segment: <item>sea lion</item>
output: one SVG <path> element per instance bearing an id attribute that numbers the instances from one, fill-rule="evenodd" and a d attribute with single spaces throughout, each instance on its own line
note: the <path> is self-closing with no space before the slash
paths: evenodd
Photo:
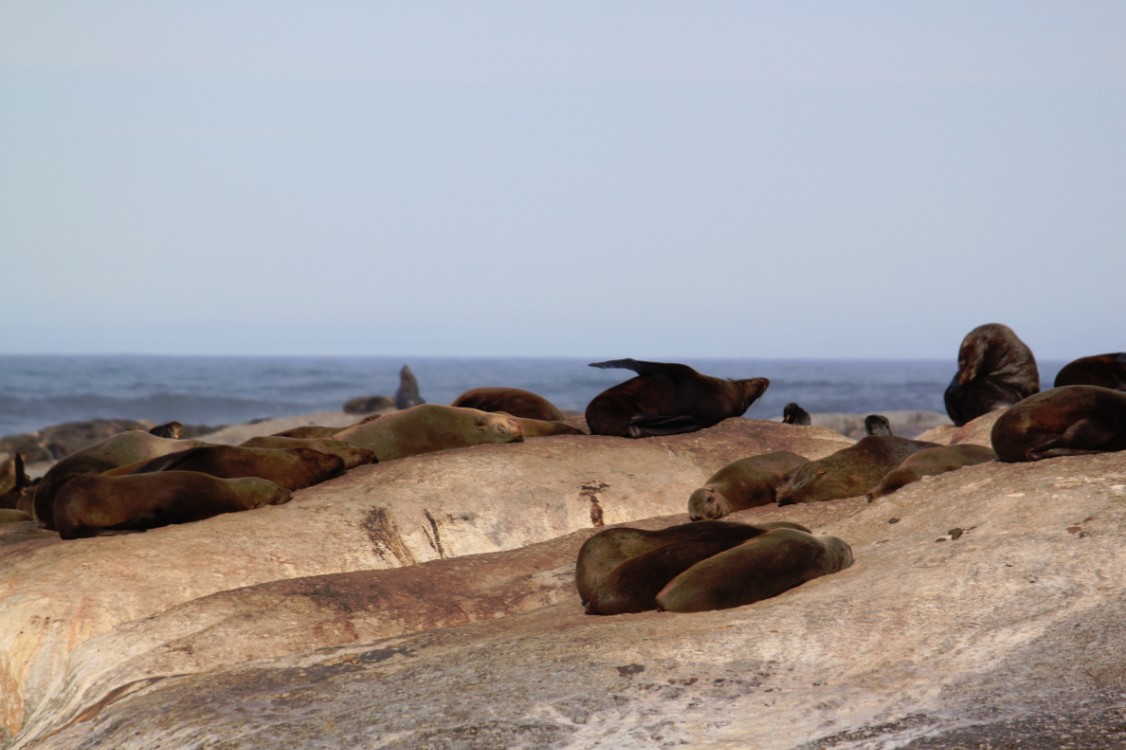
<path id="1" fill-rule="evenodd" d="M 694 612 L 729 608 L 749 604 L 778 595 L 807 581 L 845 569 L 853 563 L 852 547 L 837 537 L 817 537 L 804 531 L 781 528 L 774 529 L 695 564 L 671 580 L 656 596 L 657 609 L 675 612 Z"/>
<path id="2" fill-rule="evenodd" d="M 479 387 L 467 390 L 454 399 L 451 405 L 478 409 L 491 412 L 504 412 L 517 417 L 548 421 L 562 421 L 567 416 L 557 407 L 544 397 L 527 390 L 511 387 Z"/>
<path id="3" fill-rule="evenodd" d="M 891 429 L 890 422 L 887 417 L 879 414 L 871 414 L 866 416 L 864 421 L 865 429 L 867 435 L 877 435 L 890 436 L 893 434 Z"/>
<path id="4" fill-rule="evenodd" d="M 344 428 L 315 425 L 305 425 L 284 430 L 273 434 L 273 436 L 303 439 L 316 438 L 334 438 L 335 434 Z"/>
<path id="5" fill-rule="evenodd" d="M 886 474 L 866 495 L 869 501 L 888 495 L 908 484 L 919 480 L 924 476 L 931 476 L 955 470 L 962 467 L 996 460 L 995 452 L 987 447 L 970 443 L 942 445 L 917 451 L 907 456 L 900 465 Z"/>
<path id="6" fill-rule="evenodd" d="M 148 529 L 166 525 L 201 520 L 215 515 L 289 502 L 292 492 L 268 480 L 255 477 L 224 479 L 197 472 L 176 470 L 121 476 L 89 474 L 74 476 L 60 488 L 54 499 L 53 517 L 62 539 L 75 539 L 112 531 Z"/>
<path id="7" fill-rule="evenodd" d="M 552 421 L 519 417 L 511 417 L 520 424 L 524 438 L 560 435 L 585 435 L 586 433 L 574 426 L 562 421 Z M 507 414 L 504 412 L 492 412 L 499 414 Z"/>
<path id="8" fill-rule="evenodd" d="M 857 496 L 863 494 L 880 481 L 883 476 L 896 467 L 911 453 L 937 444 L 898 437 L 877 435 L 864 437 L 855 444 L 816 461 L 808 461 L 787 472 L 780 481 L 776 491 L 778 505 L 821 501 Z"/>
<path id="9" fill-rule="evenodd" d="M 1029 347 L 1008 327 L 1002 324 L 992 323 L 979 326 L 967 334 L 961 344 L 958 356 L 958 369 L 944 395 L 946 410 L 956 427 L 961 425 L 992 410 L 1009 406 L 1040 390 L 1040 381 L 1036 361 Z"/>
<path id="10" fill-rule="evenodd" d="M 768 388 L 769 380 L 765 378 L 733 380 L 703 375 L 683 364 L 647 362 L 630 359 L 620 359 L 589 364 L 593 367 L 630 369 L 638 373 L 636 377 L 605 390 L 594 398 L 587 407 L 585 415 L 591 434 L 634 438 L 690 432 L 714 425 L 727 418 L 741 416 Z"/>
<path id="11" fill-rule="evenodd" d="M 1068 363 L 1057 373 L 1054 383 L 1055 387 L 1067 385 L 1093 385 L 1122 391 L 1126 389 L 1126 353 L 1119 352 L 1082 357 Z"/>
<path id="12" fill-rule="evenodd" d="M 587 539 L 579 550 L 576 565 L 576 588 L 584 605 L 589 601 L 592 594 L 616 567 L 631 558 L 662 546 L 676 542 L 704 539 L 711 541 L 733 539 L 737 543 L 770 529 L 779 527 L 805 529 L 802 525 L 783 521 L 758 524 L 749 524 L 726 521 L 702 521 L 684 524 L 680 524 L 653 531 L 621 526 L 605 529 Z"/>
<path id="13" fill-rule="evenodd" d="M 178 421 L 173 421 L 152 427 L 149 431 L 152 434 L 159 437 L 177 439 L 183 438 L 184 429 L 183 424 Z"/>
<path id="14" fill-rule="evenodd" d="M 254 448 L 306 448 L 337 456 L 343 460 L 345 470 L 350 470 L 360 465 L 376 462 L 376 458 L 374 452 L 334 438 L 296 438 L 273 435 L 253 437 L 241 443 L 241 447 Z"/>
<path id="15" fill-rule="evenodd" d="M 788 451 L 779 451 L 741 459 L 728 464 L 717 471 L 699 488 L 692 493 L 688 501 L 688 513 L 691 520 L 717 519 L 739 510 L 776 503 L 776 486 L 785 473 L 809 459 Z"/>
<path id="16" fill-rule="evenodd" d="M 394 399 L 388 396 L 382 395 L 375 395 L 371 396 L 364 396 L 352 398 L 345 402 L 342 407 L 342 411 L 349 414 L 367 414 L 379 411 L 387 411 L 397 408 Z"/>
<path id="17" fill-rule="evenodd" d="M 400 375 L 400 382 L 395 395 L 395 406 L 399 409 L 405 409 L 414 406 L 426 403 L 424 399 L 421 397 L 417 380 L 415 376 L 407 364 L 401 368 Z"/>
<path id="18" fill-rule="evenodd" d="M 99 473 L 119 467 L 197 446 L 208 445 L 200 440 L 181 440 L 158 437 L 144 430 L 131 430 L 118 433 L 95 444 L 70 454 L 48 469 L 36 487 L 34 502 L 35 516 L 46 528 L 54 530 L 52 511 L 55 492 L 71 477 L 86 473 Z"/>
<path id="19" fill-rule="evenodd" d="M 378 419 L 348 427 L 335 433 L 335 438 L 374 451 L 378 460 L 382 462 L 423 453 L 487 443 L 506 443 L 523 441 L 520 423 L 516 419 L 507 415 L 466 408 L 429 404 L 422 404 L 382 416 Z"/>
<path id="20" fill-rule="evenodd" d="M 802 426 L 809 426 L 813 423 L 810 414 L 795 402 L 791 402 L 784 405 L 782 422 L 784 423 Z"/>
<path id="21" fill-rule="evenodd" d="M 17 510 L 29 513 L 34 513 L 34 499 L 35 487 L 37 480 L 31 480 L 27 473 L 23 455 L 18 452 L 3 455 L 10 456 L 0 462 L 0 490 L 0 508 Z"/>
<path id="22" fill-rule="evenodd" d="M 193 471 L 220 478 L 255 477 L 267 479 L 288 490 L 295 491 L 343 474 L 345 470 L 345 461 L 339 456 L 304 447 L 286 448 L 262 448 L 222 445 L 209 445 L 196 447 L 103 472 L 103 476 L 122 476 L 171 471 Z"/>
<path id="23" fill-rule="evenodd" d="M 992 446 L 999 460 L 1007 462 L 1031 461 L 1054 457 L 1126 450 L 1126 392 L 1091 385 L 1069 385 L 1050 389 L 1027 398 L 1003 412 L 994 424 L 991 435 Z"/>

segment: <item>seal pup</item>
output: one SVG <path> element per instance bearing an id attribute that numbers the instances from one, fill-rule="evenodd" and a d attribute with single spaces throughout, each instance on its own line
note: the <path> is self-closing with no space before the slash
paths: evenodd
<path id="1" fill-rule="evenodd" d="M 865 430 L 867 435 L 879 435 L 890 436 L 893 434 L 891 429 L 890 422 L 885 416 L 878 414 L 870 414 L 864 419 Z"/>
<path id="2" fill-rule="evenodd" d="M 220 478 L 255 477 L 267 479 L 288 490 L 295 491 L 343 474 L 345 470 L 345 461 L 336 455 L 304 447 L 282 448 L 262 448 L 222 445 L 209 445 L 196 447 L 103 472 L 103 476 L 120 476 L 172 471 L 193 471 Z"/>
<path id="3" fill-rule="evenodd" d="M 543 396 L 527 390 L 510 387 L 480 387 L 467 390 L 455 398 L 451 405 L 478 409 L 491 412 L 504 412 L 517 417 L 548 421 L 562 421 L 567 417 L 561 410 Z"/>
<path id="4" fill-rule="evenodd" d="M 838 537 L 817 537 L 809 533 L 793 529 L 780 528 L 768 531 L 741 544 L 702 560 L 672 579 L 655 597 L 658 610 L 674 612 L 695 612 L 737 607 L 770 598 L 815 578 L 837 572 L 850 566 L 854 560 L 851 547 Z"/>
<path id="5" fill-rule="evenodd" d="M 54 500 L 53 517 L 63 540 L 87 537 L 113 531 L 140 530 L 200 520 L 223 513 L 234 512 L 288 502 L 293 494 L 269 480 L 253 477 L 224 479 L 197 472 L 173 471 L 115 476 L 85 474 L 73 477 L 60 488 Z"/>
<path id="6" fill-rule="evenodd" d="M 703 486 L 693 491 L 688 500 L 688 514 L 692 521 L 721 518 L 733 512 L 747 508 L 776 503 L 776 486 L 785 473 L 809 459 L 788 451 L 778 451 L 741 459 L 728 464 L 709 477 Z"/>
<path id="7" fill-rule="evenodd" d="M 399 409 L 405 409 L 414 406 L 427 403 L 421 396 L 417 380 L 409 366 L 404 364 L 400 371 L 400 382 L 395 395 L 395 406 Z"/>
<path id="8" fill-rule="evenodd" d="M 1054 383 L 1055 388 L 1066 385 L 1094 385 L 1122 391 L 1126 389 L 1126 353 L 1118 352 L 1078 358 L 1068 363 L 1057 373 Z"/>
<path id="9" fill-rule="evenodd" d="M 784 405 L 782 423 L 804 426 L 809 426 L 813 423 L 810 414 L 795 402 L 791 402 Z"/>
<path id="10" fill-rule="evenodd" d="M 587 407 L 585 415 L 591 434 L 634 438 L 690 432 L 714 425 L 727 418 L 741 416 L 768 388 L 769 380 L 765 378 L 734 380 L 706 376 L 683 364 L 646 362 L 629 359 L 590 363 L 590 367 L 631 369 L 639 374 L 635 377 L 608 389 L 596 396 Z"/>
<path id="11" fill-rule="evenodd" d="M 886 474 L 866 495 L 869 501 L 891 494 L 906 485 L 919 480 L 923 477 L 941 474 L 967 466 L 997 460 L 993 450 L 984 446 L 968 443 L 962 443 L 922 449 L 907 456 L 900 465 Z"/>
<path id="12" fill-rule="evenodd" d="M 1009 406 L 1040 390 L 1040 380 L 1036 362 L 1031 349 L 1007 326 L 996 323 L 980 325 L 968 333 L 962 341 L 958 356 L 958 369 L 944 395 L 945 408 L 955 426 L 960 426 L 992 410 Z"/>
<path id="13" fill-rule="evenodd" d="M 902 437 L 877 435 L 865 437 L 853 445 L 838 451 L 822 459 L 806 462 L 786 473 L 780 481 L 776 491 L 778 505 L 822 501 L 862 495 L 879 482 L 882 477 L 897 466 L 910 454 L 925 448 L 936 447 L 936 443 L 912 440 Z"/>
<path id="14" fill-rule="evenodd" d="M 511 416 L 462 407 L 455 407 L 433 404 L 423 404 L 383 415 L 377 419 L 348 427 L 335 433 L 334 438 L 374 451 L 378 461 L 382 462 L 418 454 L 487 443 L 506 443 L 523 441 L 523 435 L 520 423 Z"/>
<path id="15" fill-rule="evenodd" d="M 1091 385 L 1069 385 L 1050 389 L 1027 398 L 1003 412 L 994 424 L 991 434 L 991 443 L 999 460 L 1007 462 L 1033 461 L 1047 458 L 1126 450 L 1126 392 Z"/>

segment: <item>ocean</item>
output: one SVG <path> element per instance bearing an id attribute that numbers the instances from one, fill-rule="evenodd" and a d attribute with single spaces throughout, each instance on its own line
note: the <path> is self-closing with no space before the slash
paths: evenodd
<path id="1" fill-rule="evenodd" d="M 562 409 L 580 412 L 601 391 L 634 375 L 631 371 L 591 368 L 588 359 L 558 358 L 349 357 L 80 355 L 0 355 L 0 437 L 35 431 L 51 424 L 97 418 L 147 419 L 157 423 L 174 420 L 193 425 L 224 425 L 338 409 L 350 398 L 380 394 L 393 396 L 398 386 L 400 367 L 408 364 L 418 380 L 421 396 L 429 403 L 449 403 L 464 390 L 480 386 L 512 386 L 540 393 Z M 679 359 L 708 375 L 737 378 L 766 377 L 772 381 L 768 390 L 745 414 L 756 419 L 778 417 L 784 405 L 793 400 L 810 412 L 868 413 L 907 410 L 944 412 L 943 392 L 957 368 L 954 360 Z M 1064 362 L 1038 362 L 1044 387 L 1049 387 Z"/>

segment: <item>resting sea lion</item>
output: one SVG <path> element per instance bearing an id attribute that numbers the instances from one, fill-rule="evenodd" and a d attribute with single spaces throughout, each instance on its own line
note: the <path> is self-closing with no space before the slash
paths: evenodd
<path id="1" fill-rule="evenodd" d="M 223 513 L 247 510 L 270 504 L 281 504 L 291 500 L 291 492 L 267 480 L 255 477 L 224 479 L 192 471 L 164 471 L 115 477 L 92 474 L 74 476 L 60 488 L 54 500 L 53 517 L 63 540 L 86 537 L 110 531 L 139 530 L 199 520 Z"/>
<path id="2" fill-rule="evenodd" d="M 917 481 L 923 477 L 949 472 L 965 466 L 996 460 L 996 456 L 993 450 L 984 446 L 968 443 L 959 444 L 922 449 L 907 456 L 900 465 L 886 474 L 877 485 L 866 493 L 869 501 L 888 495 L 908 484 Z"/>
<path id="3" fill-rule="evenodd" d="M 1126 391 L 1126 353 L 1118 352 L 1078 358 L 1067 364 L 1058 372 L 1054 382 L 1055 387 L 1067 385 L 1091 385 Z"/>
<path id="4" fill-rule="evenodd" d="M 722 609 L 745 605 L 775 596 L 812 579 L 842 570 L 852 565 L 853 557 L 850 545 L 836 537 L 816 537 L 807 532 L 782 528 L 769 531 L 746 542 L 701 561 L 674 578 L 656 596 L 657 609 L 673 612 L 692 612 Z"/>
<path id="5" fill-rule="evenodd" d="M 1029 397 L 1006 410 L 995 422 L 991 435 L 991 442 L 999 460 L 1008 462 L 1031 461 L 1055 457 L 1126 450 L 1126 392 L 1090 385 L 1070 385 L 1051 389 Z"/>
<path id="6" fill-rule="evenodd" d="M 339 456 L 308 448 L 258 448 L 222 445 L 196 447 L 103 472 L 103 476 L 120 476 L 172 471 L 193 471 L 220 478 L 255 477 L 267 479 L 288 490 L 295 491 L 343 474 L 345 469 L 344 460 Z"/>
<path id="7" fill-rule="evenodd" d="M 776 492 L 778 505 L 820 501 L 857 496 L 865 493 L 886 474 L 897 466 L 911 453 L 925 448 L 936 447 L 935 443 L 919 441 L 893 436 L 867 436 L 851 446 L 840 450 L 822 459 L 806 462 L 786 473 L 779 483 Z"/>
<path id="8" fill-rule="evenodd" d="M 399 409 L 405 409 L 414 406 L 426 403 L 424 399 L 421 397 L 417 380 L 415 376 L 407 364 L 401 368 L 400 375 L 400 382 L 395 395 L 395 406 Z"/>
<path id="9" fill-rule="evenodd" d="M 785 473 L 808 460 L 800 455 L 785 450 L 737 460 L 721 468 L 708 479 L 703 486 L 693 491 L 688 502 L 688 513 L 691 520 L 717 519 L 739 510 L 776 502 L 776 486 Z"/>
<path id="10" fill-rule="evenodd" d="M 465 391 L 453 400 L 451 405 L 478 409 L 491 412 L 504 412 L 513 416 L 546 421 L 560 421 L 566 418 L 565 414 L 547 399 L 533 392 L 522 389 L 507 387 L 480 387 Z"/>
<path id="11" fill-rule="evenodd" d="M 183 437 L 183 433 L 184 429 L 182 424 L 178 421 L 172 421 L 167 423 L 155 426 L 149 430 L 150 434 L 160 437 L 165 438 L 179 439 Z"/>
<path id="12" fill-rule="evenodd" d="M 877 435 L 890 436 L 893 434 L 891 429 L 890 422 L 885 416 L 877 414 L 870 414 L 864 420 L 866 435 Z"/>
<path id="13" fill-rule="evenodd" d="M 581 547 L 576 561 L 576 585 L 581 601 L 586 605 L 593 593 L 616 567 L 631 558 L 672 543 L 684 541 L 705 539 L 711 541 L 730 539 L 737 543 L 770 529 L 779 527 L 805 529 L 805 527 L 788 522 L 770 522 L 762 524 L 749 524 L 725 521 L 703 521 L 671 526 L 664 529 L 651 531 L 627 527 L 613 527 L 602 531 L 588 538 Z"/>
<path id="14" fill-rule="evenodd" d="M 503 443 L 523 441 L 520 423 L 516 419 L 507 415 L 460 407 L 453 407 L 434 404 L 423 404 L 384 415 L 375 420 L 348 427 L 336 433 L 335 438 L 373 451 L 381 462 L 423 453 L 487 443 Z"/>
<path id="15" fill-rule="evenodd" d="M 306 448 L 337 456 L 343 460 L 345 470 L 349 470 L 358 466 L 375 462 L 376 458 L 374 452 L 334 438 L 298 438 L 270 435 L 253 437 L 241 443 L 241 447 L 254 448 Z"/>
<path id="16" fill-rule="evenodd" d="M 961 426 L 973 419 L 992 410 L 1009 406 L 1040 390 L 1039 374 L 1035 359 L 1029 348 L 1008 326 L 992 323 L 977 327 L 967 334 L 961 345 L 958 356 L 958 370 L 944 394 L 946 411 L 956 426 Z"/>
<path id="17" fill-rule="evenodd" d="M 714 425 L 725 419 L 742 415 L 767 389 L 770 380 L 763 378 L 733 380 L 706 376 L 683 364 L 647 362 L 628 359 L 591 363 L 591 367 L 631 369 L 639 375 L 604 391 L 590 402 L 585 415 L 591 434 L 620 436 L 633 438 L 690 432 Z"/>
<path id="18" fill-rule="evenodd" d="M 810 414 L 795 402 L 791 402 L 784 405 L 782 422 L 784 423 L 802 426 L 810 426 L 812 422 Z"/>

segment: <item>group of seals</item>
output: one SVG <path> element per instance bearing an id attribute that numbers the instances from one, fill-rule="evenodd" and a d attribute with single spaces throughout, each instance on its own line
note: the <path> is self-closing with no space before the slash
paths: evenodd
<path id="1" fill-rule="evenodd" d="M 989 323 L 977 327 L 967 334 L 961 344 L 958 355 L 958 370 L 943 395 L 947 412 L 956 426 L 961 426 L 975 418 L 995 409 L 1007 407 L 1039 391 L 1040 383 L 1038 368 L 1032 351 L 1008 326 L 996 323 Z"/>

